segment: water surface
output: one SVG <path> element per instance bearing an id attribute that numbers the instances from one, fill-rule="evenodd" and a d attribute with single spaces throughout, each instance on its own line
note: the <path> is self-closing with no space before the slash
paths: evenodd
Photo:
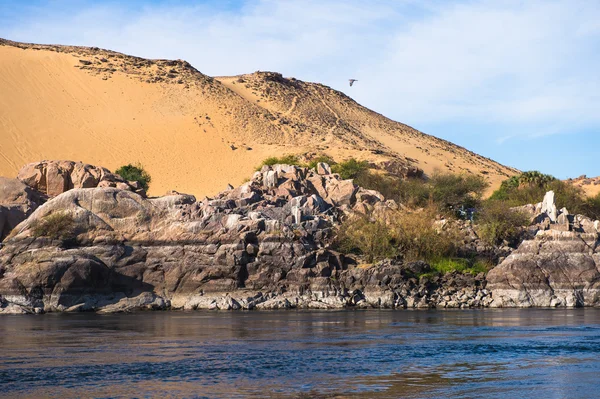
<path id="1" fill-rule="evenodd" d="M 597 398 L 600 394 L 600 309 L 557 310 L 553 309 L 501 310 L 415 311 L 375 311 L 171 312 L 143 312 L 131 314 L 101 315 L 86 313 L 0 317 L 0 397 L 68 397 L 257 398 L 497 398 L 520 397 L 561 398 Z"/>

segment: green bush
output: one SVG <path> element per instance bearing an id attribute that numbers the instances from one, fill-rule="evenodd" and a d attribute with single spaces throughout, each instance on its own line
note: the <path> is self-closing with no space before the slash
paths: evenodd
<path id="1" fill-rule="evenodd" d="M 76 238 L 76 227 L 75 222 L 71 214 L 66 212 L 56 212 L 34 221 L 30 227 L 33 237 L 45 237 L 53 239 L 68 240 Z"/>
<path id="2" fill-rule="evenodd" d="M 435 223 L 437 211 L 435 207 L 430 206 L 418 212 L 399 212 L 391 219 L 391 223 L 395 231 L 398 250 L 403 257 L 405 261 L 410 261 L 423 260 L 428 261 L 442 257 L 454 256 L 456 253 L 457 233 L 451 228 L 445 229 Z"/>
<path id="3" fill-rule="evenodd" d="M 429 261 L 433 274 L 446 274 L 452 272 L 467 273 L 475 275 L 481 273 L 485 273 L 493 266 L 483 261 L 473 259 L 443 257 Z"/>
<path id="4" fill-rule="evenodd" d="M 302 166 L 299 160 L 298 156 L 290 154 L 279 157 L 270 157 L 264 160 L 256 169 L 257 171 L 261 170 L 263 166 L 271 166 L 279 164 L 293 165 Z"/>
<path id="5" fill-rule="evenodd" d="M 392 199 L 410 207 L 423 207 L 427 205 L 429 196 L 429 191 L 423 180 L 415 178 L 405 179 L 396 176 L 392 176 L 378 171 L 367 170 L 360 173 L 354 180 L 355 184 L 366 189 L 378 191 L 387 199 Z"/>
<path id="6" fill-rule="evenodd" d="M 439 206 L 441 210 L 457 209 L 462 206 L 466 208 L 471 208 L 478 205 L 485 190 L 489 185 L 482 176 L 462 174 L 442 173 L 434 173 L 429 180 L 430 193 L 432 201 Z"/>
<path id="7" fill-rule="evenodd" d="M 497 245 L 505 241 L 513 245 L 518 239 L 523 227 L 529 225 L 529 217 L 524 213 L 510 208 L 507 202 L 496 200 L 489 200 L 484 203 L 477 215 L 477 230 L 481 239 L 489 245 Z"/>
<path id="8" fill-rule="evenodd" d="M 143 189 L 147 191 L 149 188 L 149 184 L 151 181 L 151 177 L 148 172 L 144 169 L 142 165 L 138 163 L 139 164 L 134 165 L 130 164 L 122 166 L 114 172 L 119 175 L 124 179 L 128 181 L 134 181 L 138 182 Z"/>
<path id="9" fill-rule="evenodd" d="M 470 208 L 475 207 L 479 204 L 484 191 L 488 186 L 487 182 L 480 176 L 454 174 L 448 173 L 434 173 L 428 181 L 420 178 L 404 178 L 376 173 L 368 170 L 360 174 L 355 180 L 355 183 L 362 187 L 379 191 L 388 199 L 392 199 L 411 208 L 427 207 L 433 204 L 439 212 L 451 213 L 461 207 Z"/>
<path id="10" fill-rule="evenodd" d="M 352 158 L 345 161 L 337 163 L 334 163 L 331 167 L 333 173 L 338 173 L 342 179 L 353 179 L 358 178 L 360 174 L 368 171 L 369 167 L 368 162 L 364 161 L 358 161 Z"/>
<path id="11" fill-rule="evenodd" d="M 600 220 L 600 193 L 595 196 L 586 198 L 583 203 L 580 207 L 579 211 L 575 210 L 572 212 L 580 213 L 585 215 L 593 219 Z"/>
<path id="12" fill-rule="evenodd" d="M 311 161 L 306 164 L 307 167 L 312 169 L 316 168 L 318 163 L 325 163 L 329 165 L 330 167 L 336 164 L 336 163 L 333 158 L 327 155 L 320 155 L 316 157 L 310 160 Z"/>
<path id="13" fill-rule="evenodd" d="M 559 180 L 550 175 L 543 174 L 536 171 L 530 171 L 506 180 L 502 183 L 500 188 L 491 195 L 490 200 L 498 200 L 505 201 L 509 206 L 514 207 L 541 202 L 548 191 L 554 191 L 555 195 L 555 201 L 558 208 L 566 207 L 572 213 L 583 213 L 586 209 L 586 199 L 583 190 L 571 184 Z M 590 211 L 595 208 L 593 201 L 588 203 Z"/>

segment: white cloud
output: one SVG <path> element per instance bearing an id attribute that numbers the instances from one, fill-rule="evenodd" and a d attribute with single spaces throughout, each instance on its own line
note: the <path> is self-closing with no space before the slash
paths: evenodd
<path id="1" fill-rule="evenodd" d="M 116 4 L 68 3 L 74 8 L 48 8 L 14 24 L 0 27 L 0 36 L 22 41 L 66 43 L 105 47 L 144 57 L 186 59 L 201 71 L 210 75 L 238 74 L 261 70 L 275 70 L 302 79 L 322 82 L 347 93 L 363 104 L 394 119 L 415 125 L 463 122 L 467 124 L 525 125 L 530 137 L 565 133 L 576 127 L 597 126 L 600 122 L 599 76 L 600 58 L 597 49 L 600 38 L 600 4 L 593 1 L 466 1 L 461 3 L 433 1 L 400 1 L 347 2 L 328 0 L 287 1 L 260 0 L 248 2 L 240 9 L 228 9 L 223 4 L 190 6 L 183 2 L 135 8 Z M 500 143 L 514 138 L 513 134 L 500 134 L 494 139 Z M 346 80 L 352 77 L 360 80 L 350 91 Z"/>

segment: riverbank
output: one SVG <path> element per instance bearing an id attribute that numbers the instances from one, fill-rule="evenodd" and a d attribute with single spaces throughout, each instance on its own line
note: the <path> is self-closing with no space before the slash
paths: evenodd
<path id="1" fill-rule="evenodd" d="M 61 186 L 66 190 L 36 207 L 5 239 L 0 250 L 0 314 L 86 311 L 127 312 L 138 309 L 203 309 L 236 310 L 241 309 L 444 308 L 511 307 L 579 307 L 600 305 L 600 256 L 596 253 L 599 222 L 558 210 L 551 199 L 529 207 L 532 220 L 525 239 L 516 250 L 507 246 L 486 248 L 470 222 L 451 222 L 460 225 L 461 244 L 469 250 L 500 258 L 501 262 L 487 273 L 441 272 L 425 262 L 405 262 L 400 257 L 367 264 L 361 257 L 334 249 L 332 242 L 343 218 L 372 216 L 385 220 L 386 216 L 412 212 L 375 191 L 362 188 L 332 172 L 327 164 L 320 163 L 314 168 L 285 165 L 264 166 L 247 183 L 199 201 L 191 195 L 172 193 L 162 197 L 148 198 L 129 184 L 118 181 L 101 168 L 89 169 L 103 173 L 97 187 L 69 189 L 66 183 Z M 44 173 L 31 181 L 47 184 L 59 178 L 48 174 L 53 169 L 45 162 Z M 427 219 L 426 223 L 442 230 L 450 221 Z M 72 168 L 90 174 L 83 181 L 90 181 L 94 176 L 83 164 Z"/>

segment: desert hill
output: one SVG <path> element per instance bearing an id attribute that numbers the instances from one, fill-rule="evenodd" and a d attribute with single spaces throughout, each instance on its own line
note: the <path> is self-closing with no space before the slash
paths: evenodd
<path id="1" fill-rule="evenodd" d="M 14 177 L 21 165 L 45 159 L 70 159 L 108 167 L 113 170 L 126 163 L 141 162 L 153 177 L 151 194 L 158 195 L 172 189 L 197 195 L 210 195 L 222 190 L 229 183 L 236 185 L 249 176 L 254 168 L 266 157 L 292 153 L 324 153 L 338 160 L 350 157 L 376 162 L 391 160 L 420 168 L 429 174 L 436 169 L 484 175 L 494 187 L 516 171 L 446 141 L 425 134 L 367 109 L 342 93 L 320 84 L 304 82 L 269 71 L 231 77 L 208 77 L 183 60 L 150 60 L 92 47 L 24 44 L 0 39 L 0 176 Z"/>
<path id="2" fill-rule="evenodd" d="M 587 177 L 585 174 L 576 178 L 571 178 L 566 180 L 566 182 L 572 184 L 577 187 L 581 188 L 586 195 L 592 197 L 600 194 L 600 177 Z"/>

